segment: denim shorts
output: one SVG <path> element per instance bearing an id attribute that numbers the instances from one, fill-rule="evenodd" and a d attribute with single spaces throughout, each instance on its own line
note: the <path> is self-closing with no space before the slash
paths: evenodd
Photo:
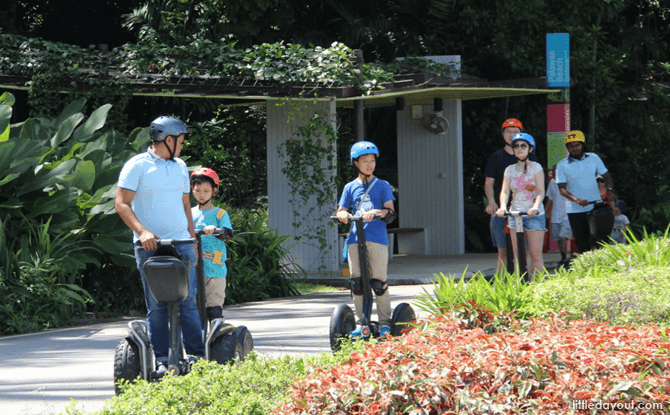
<path id="1" fill-rule="evenodd" d="M 524 231 L 538 231 L 536 230 L 546 231 L 546 215 L 537 215 L 532 217 L 523 217 L 523 225 Z M 515 218 L 510 216 L 508 220 L 508 227 L 511 229 L 516 229 Z"/>
<path id="2" fill-rule="evenodd" d="M 495 215 L 491 215 L 490 224 L 490 229 L 491 237 L 494 247 L 499 248 L 506 248 L 506 240 L 504 231 L 505 225 L 505 218 L 501 218 Z"/>

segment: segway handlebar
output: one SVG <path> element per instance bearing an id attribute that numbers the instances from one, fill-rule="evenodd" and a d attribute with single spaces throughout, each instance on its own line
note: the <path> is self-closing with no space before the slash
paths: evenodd
<path id="1" fill-rule="evenodd" d="M 363 217 L 361 216 L 349 216 L 348 219 L 350 221 L 363 221 Z M 330 216 L 330 219 L 334 221 L 339 223 L 340 221 L 338 217 L 336 216 Z M 375 216 L 374 214 L 374 219 L 381 219 L 381 214 L 376 214 Z"/>
<path id="2" fill-rule="evenodd" d="M 233 237 L 233 232 L 231 229 L 227 228 L 223 227 L 225 228 L 216 228 L 212 234 L 209 234 L 215 236 L 219 239 L 223 240 L 225 243 Z M 205 235 L 206 235 L 204 229 L 197 229 L 195 232 L 198 237 Z"/>
<path id="3" fill-rule="evenodd" d="M 506 213 L 505 211 L 505 216 L 527 216 L 529 212 L 525 211 L 507 211 Z"/>
<path id="4" fill-rule="evenodd" d="M 156 239 L 156 242 L 158 246 L 180 245 L 185 244 L 193 244 L 197 242 L 197 238 L 188 238 L 186 239 Z M 142 245 L 141 241 L 136 241 L 133 245 L 141 247 Z"/>

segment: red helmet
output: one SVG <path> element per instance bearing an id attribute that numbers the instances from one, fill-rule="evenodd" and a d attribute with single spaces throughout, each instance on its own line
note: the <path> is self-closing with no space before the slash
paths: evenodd
<path id="1" fill-rule="evenodd" d="M 523 126 L 521 122 L 517 119 L 513 118 L 511 118 L 504 121 L 501 128 L 501 131 L 504 131 L 505 128 L 510 127 L 515 127 L 519 128 L 522 133 L 524 131 Z"/>
<path id="2" fill-rule="evenodd" d="M 206 176 L 213 180 L 216 187 L 219 187 L 219 182 L 220 184 L 219 178 L 216 172 L 213 170 L 209 168 L 205 167 L 201 167 L 192 172 L 191 176 L 191 180 L 196 176 Z"/>

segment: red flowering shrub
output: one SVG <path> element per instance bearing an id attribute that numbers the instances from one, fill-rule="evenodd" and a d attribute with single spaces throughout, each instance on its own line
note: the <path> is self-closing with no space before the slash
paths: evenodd
<path id="1" fill-rule="evenodd" d="M 376 344 L 367 344 L 364 352 L 354 353 L 347 362 L 329 369 L 317 369 L 308 377 L 300 380 L 291 387 L 291 402 L 276 410 L 274 414 L 490 414 L 512 414 L 529 413 L 542 414 L 591 413 L 588 408 L 601 408 L 598 413 L 626 414 L 630 413 L 661 414 L 670 405 L 670 378 L 666 372 L 670 360 L 670 344 L 659 327 L 610 326 L 583 320 L 567 322 L 558 318 L 532 320 L 526 328 L 508 327 L 508 331 L 486 334 L 481 328 L 467 329 L 462 320 L 440 315 L 423 322 L 404 336 Z"/>

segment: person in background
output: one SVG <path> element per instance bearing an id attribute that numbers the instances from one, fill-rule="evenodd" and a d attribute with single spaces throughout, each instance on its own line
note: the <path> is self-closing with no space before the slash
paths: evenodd
<path id="1" fill-rule="evenodd" d="M 614 206 L 614 198 L 609 196 L 607 187 L 605 183 L 605 181 L 602 175 L 598 174 L 597 176 L 596 174 L 596 181 L 598 185 L 599 190 L 601 199 L 602 199 L 603 203 L 607 203 L 613 210 Z"/>
<path id="2" fill-rule="evenodd" d="M 490 156 L 488 160 L 485 172 L 485 194 L 488 204 L 485 210 L 490 216 L 490 231 L 493 244 L 497 249 L 498 254 L 496 270 L 497 273 L 506 268 L 506 245 L 505 228 L 506 220 L 496 215 L 500 205 L 499 199 L 501 191 L 505 169 L 509 166 L 518 163 L 511 146 L 511 138 L 524 131 L 522 123 L 518 119 L 512 118 L 506 120 L 502 124 L 501 131 L 503 144 L 503 148 L 499 149 Z M 530 161 L 538 161 L 537 157 L 535 153 L 530 153 Z"/>
<path id="3" fill-rule="evenodd" d="M 537 276 L 544 272 L 544 266 L 542 249 L 546 227 L 546 220 L 543 202 L 545 195 L 545 187 L 544 172 L 542 166 L 538 163 L 530 160 L 530 155 L 536 147 L 535 139 L 529 134 L 520 133 L 511 138 L 511 144 L 518 163 L 508 166 L 505 170 L 500 199 L 500 208 L 496 213 L 498 217 L 505 218 L 505 214 L 509 211 L 527 212 L 527 216 L 523 220 L 523 227 L 525 238 L 528 244 L 532 264 L 528 264 L 528 275 Z M 515 259 L 519 261 L 517 249 L 517 234 L 515 230 L 510 232 Z M 508 224 L 511 231 L 516 229 L 515 217 L 509 217 Z M 511 193 L 513 197 L 510 209 L 506 209 Z"/>
<path id="4" fill-rule="evenodd" d="M 566 199 L 560 195 L 559 189 L 555 179 L 556 164 L 552 169 L 553 176 L 549 182 L 546 195 L 548 199 L 546 206 L 546 210 L 551 211 L 551 218 L 550 220 L 553 240 L 558 242 L 559 250 L 561 256 L 561 260 L 559 266 L 567 261 L 567 246 L 568 242 L 571 237 L 571 230 L 566 209 Z"/>
<path id="5" fill-rule="evenodd" d="M 615 216 L 613 229 L 611 235 L 610 235 L 614 242 L 624 244 L 628 244 L 628 241 L 625 235 L 629 225 L 631 224 L 627 216 L 623 214 L 626 210 L 627 206 L 626 202 L 622 200 L 618 200 L 618 201 L 614 203 L 614 208 L 613 208 Z"/>
<path id="6" fill-rule="evenodd" d="M 586 152 L 585 137 L 581 131 L 575 130 L 566 133 L 565 144 L 570 155 L 558 162 L 556 169 L 556 179 L 561 195 L 567 199 L 566 207 L 573 237 L 581 254 L 587 252 L 595 247 L 595 242 L 590 232 L 589 219 L 589 214 L 594 208 L 593 201 L 601 200 L 600 193 L 596 179 L 596 175 L 601 175 L 605 183 L 609 202 L 612 197 L 612 180 L 606 167 L 597 154 Z"/>

